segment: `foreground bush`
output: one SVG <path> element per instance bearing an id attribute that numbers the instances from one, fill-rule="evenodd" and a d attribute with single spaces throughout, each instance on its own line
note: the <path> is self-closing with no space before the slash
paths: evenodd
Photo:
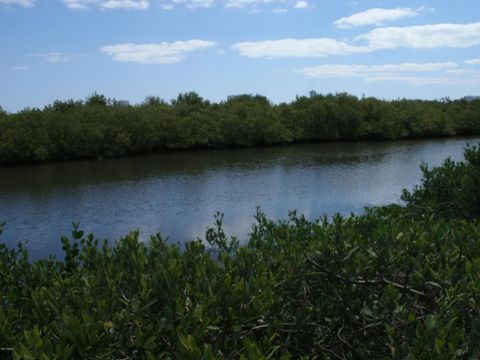
<path id="1" fill-rule="evenodd" d="M 390 358 L 435 359 L 451 358 L 476 359 L 480 358 L 480 225 L 477 217 L 469 220 L 422 210 L 416 202 L 405 207 L 393 206 L 367 210 L 362 216 L 323 218 L 313 223 L 292 212 L 286 221 L 275 222 L 258 213 L 248 242 L 242 245 L 224 233 L 220 214 L 215 226 L 206 232 L 205 243 L 199 240 L 187 243 L 183 251 L 156 235 L 146 244 L 138 240 L 138 233 L 133 233 L 113 244 L 100 243 L 91 235 L 86 235 L 75 226 L 70 240 L 63 238 L 64 262 L 52 258 L 30 263 L 27 251 L 21 246 L 14 251 L 0 244 L 0 346 L 14 348 L 13 352 L 1 352 L 19 359 L 61 359 L 65 358 L 134 359 L 314 358 L 329 359 Z M 437 194 L 444 182 L 429 181 L 427 172 L 422 186 L 416 189 L 415 201 L 423 198 L 418 194 Z M 455 185 L 476 163 L 469 159 L 463 170 L 447 172 Z M 475 160 L 480 150 L 474 147 L 466 153 Z M 450 168 L 449 162 L 434 171 L 435 175 Z"/>
<path id="2" fill-rule="evenodd" d="M 431 169 L 425 164 L 421 166 L 423 177 L 421 185 L 414 187 L 412 193 L 404 189 L 402 199 L 406 201 L 411 209 L 415 209 L 422 213 L 432 214 L 439 217 L 470 219 L 476 219 L 480 218 L 480 150 L 479 146 L 474 146 L 465 148 L 465 162 L 455 162 L 450 159 L 445 160 L 442 166 Z"/>
<path id="3" fill-rule="evenodd" d="M 474 358 L 480 354 L 480 226 L 462 221 L 439 221 L 430 217 L 420 221 L 407 215 L 398 206 L 368 211 L 364 216 L 309 222 L 293 213 L 288 221 L 274 223 L 259 213 L 248 244 L 241 246 L 227 239 L 220 228 L 210 230 L 206 239 L 215 247 L 207 249 L 200 241 L 188 243 L 183 251 L 154 235 L 147 245 L 139 241 L 137 233 L 131 234 L 111 247 L 105 244 L 99 247 L 94 239 L 75 229 L 70 241 L 64 239 L 65 262 L 52 259 L 30 262 L 25 249 L 9 250 L 3 246 L 0 251 L 0 343 L 14 348 L 14 358 L 178 358 L 185 359 L 240 358 L 288 358 L 292 357 L 349 358 L 409 357 L 414 358 Z"/>

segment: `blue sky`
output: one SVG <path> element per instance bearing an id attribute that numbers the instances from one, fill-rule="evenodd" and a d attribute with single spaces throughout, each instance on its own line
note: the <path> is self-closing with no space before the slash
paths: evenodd
<path id="1" fill-rule="evenodd" d="M 313 90 L 322 93 L 343 92 L 389 99 L 402 98 L 457 98 L 467 95 L 480 95 L 480 0 L 474 0 L 260 0 L 0 0 L 0 106 L 9 111 L 17 111 L 25 107 L 41 107 L 57 99 L 82 99 L 96 91 L 109 97 L 138 103 L 151 94 L 169 100 L 186 91 L 196 91 L 211 101 L 222 101 L 229 95 L 244 93 L 265 95 L 275 102 L 290 101 Z"/>

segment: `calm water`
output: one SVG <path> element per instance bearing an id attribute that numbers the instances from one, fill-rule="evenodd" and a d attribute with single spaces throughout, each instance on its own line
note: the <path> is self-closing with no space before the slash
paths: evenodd
<path id="1" fill-rule="evenodd" d="M 158 232 L 176 242 L 203 236 L 207 227 L 213 223 L 216 211 L 225 212 L 225 228 L 229 234 L 245 238 L 251 228 L 254 213 L 257 205 L 271 218 L 285 218 L 289 210 L 294 209 L 313 220 L 324 214 L 361 212 L 364 206 L 386 204 L 400 201 L 401 188 L 410 188 L 421 179 L 419 164 L 424 161 L 437 166 L 448 156 L 461 161 L 464 145 L 480 141 L 479 137 L 417 141 L 338 143 L 247 149 L 198 151 L 107 160 L 58 163 L 6 168 L 0 168 L 0 220 L 7 223 L 1 239 L 9 244 L 29 240 L 28 246 L 34 258 L 43 257 L 50 253 L 60 254 L 59 237 L 71 233 L 71 222 L 81 222 L 81 228 L 101 238 L 117 239 L 134 229 L 140 229 L 142 238 Z"/>

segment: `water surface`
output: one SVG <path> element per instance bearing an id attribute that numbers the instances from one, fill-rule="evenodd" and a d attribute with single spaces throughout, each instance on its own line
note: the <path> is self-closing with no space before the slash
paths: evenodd
<path id="1" fill-rule="evenodd" d="M 135 229 L 140 229 L 142 239 L 158 232 L 176 242 L 202 237 L 207 227 L 213 224 L 214 214 L 218 211 L 225 213 L 225 227 L 228 233 L 244 239 L 250 230 L 257 205 L 270 217 L 277 219 L 285 218 L 292 208 L 312 220 L 323 215 L 360 213 L 365 206 L 380 205 L 400 202 L 401 190 L 417 184 L 421 177 L 419 166 L 422 161 L 438 166 L 448 155 L 456 160 L 463 160 L 463 149 L 467 143 L 477 143 L 480 137 L 387 142 L 345 142 L 262 148 L 195 151 L 92 161 L 83 161 L 0 168 L 0 220 L 7 223 L 1 239 L 11 245 L 28 239 L 28 247 L 34 258 L 60 253 L 59 237 L 70 234 L 72 222 L 80 222 L 82 230 L 93 233 L 99 238 L 117 239 Z"/>

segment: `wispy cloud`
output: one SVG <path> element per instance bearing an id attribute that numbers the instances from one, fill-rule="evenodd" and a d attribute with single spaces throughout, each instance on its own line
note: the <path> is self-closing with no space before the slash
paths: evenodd
<path id="1" fill-rule="evenodd" d="M 457 68 L 459 64 L 452 62 L 446 62 L 444 63 L 406 63 L 394 64 L 372 65 L 359 65 L 337 64 L 327 64 L 304 68 L 295 71 L 311 77 L 321 77 L 325 78 L 332 77 L 372 77 L 400 75 L 406 72 L 431 72 Z"/>
<path id="2" fill-rule="evenodd" d="M 157 0 L 153 1 L 149 0 L 62 0 L 67 7 L 77 10 L 81 10 L 93 8 L 104 9 L 131 9 L 142 10 L 147 9 L 151 6 L 157 6 L 164 10 L 173 10 L 177 8 L 197 9 L 200 8 L 210 8 L 216 5 L 228 8 L 244 9 L 253 12 L 261 12 L 265 10 L 272 12 L 283 12 L 288 8 L 295 8 L 299 9 L 311 7 L 307 0 Z M 0 0 L 0 5 L 3 1 L 7 3 L 14 2 L 32 2 L 37 0 Z"/>
<path id="3" fill-rule="evenodd" d="M 167 64 L 180 62 L 186 58 L 187 54 L 194 51 L 207 49 L 216 46 L 216 42 L 201 40 L 189 40 L 185 41 L 178 41 L 169 43 L 165 42 L 153 44 L 137 44 L 131 43 L 105 46 L 100 49 L 100 51 L 112 57 L 114 60 L 122 62 L 130 62 L 142 64 Z"/>
<path id="4" fill-rule="evenodd" d="M 12 67 L 13 70 L 18 71 L 25 71 L 30 69 L 29 67 L 25 66 L 16 66 Z"/>
<path id="5" fill-rule="evenodd" d="M 93 5 L 94 5 L 98 2 L 95 0 L 63 0 L 63 3 L 68 7 L 72 9 L 78 10 L 82 9 L 86 9 Z"/>
<path id="6" fill-rule="evenodd" d="M 469 65 L 480 65 L 480 58 L 478 59 L 474 59 L 466 60 L 465 63 Z"/>
<path id="7" fill-rule="evenodd" d="M 103 1 L 101 5 L 103 8 L 108 9 L 140 9 L 138 10 L 147 9 L 149 6 L 149 1 L 143 0 L 138 1 L 132 0 L 109 0 L 107 1 Z"/>
<path id="8" fill-rule="evenodd" d="M 35 5 L 36 0 L 0 0 L 0 5 L 16 5 L 24 7 L 31 7 Z"/>
<path id="9" fill-rule="evenodd" d="M 161 0 L 157 3 L 159 7 L 164 10 L 172 10 L 180 8 L 186 8 L 191 10 L 198 9 L 207 9 L 215 6 L 221 4 L 226 7 L 249 8 L 249 3 L 253 8 L 258 1 L 259 0 L 241 0 L 237 2 L 236 0 L 231 1 L 229 0 L 224 1 L 212 0 Z M 268 2 L 275 2 L 280 0 L 269 0 Z"/>
<path id="10" fill-rule="evenodd" d="M 253 58 L 303 57 L 324 57 L 332 55 L 339 55 L 369 51 L 368 49 L 347 44 L 348 43 L 329 38 L 319 38 L 317 39 L 286 39 L 262 41 L 250 42 L 241 42 L 233 45 L 232 48 L 240 53 L 240 55 Z"/>
<path id="11" fill-rule="evenodd" d="M 73 55 L 65 54 L 57 52 L 51 52 L 47 53 L 38 53 L 28 54 L 28 56 L 41 58 L 50 63 L 61 63 L 69 61 L 75 58 L 81 57 L 86 55 Z"/>
<path id="12" fill-rule="evenodd" d="M 189 9 L 204 8 L 208 8 L 214 5 L 214 0 L 171 0 L 170 6 L 174 7 L 175 5 L 177 6 L 181 6 L 185 7 Z M 170 4 L 166 4 L 167 6 Z"/>
<path id="13" fill-rule="evenodd" d="M 273 3 L 279 1 L 277 0 L 226 0 L 225 3 L 225 7 L 230 8 L 243 8 L 265 4 Z"/>
<path id="14" fill-rule="evenodd" d="M 480 71 L 475 71 L 459 68 L 459 64 L 454 62 L 445 62 L 443 63 L 407 63 L 393 64 L 373 65 L 327 64 L 294 70 L 296 72 L 304 75 L 308 77 L 321 78 L 359 78 L 369 82 L 402 82 L 411 85 L 433 85 L 480 84 Z"/>
<path id="15" fill-rule="evenodd" d="M 404 18 L 408 18 L 417 16 L 419 12 L 419 9 L 416 10 L 411 8 L 400 8 L 388 9 L 378 8 L 374 8 L 363 12 L 357 13 L 347 17 L 343 17 L 335 21 L 334 24 L 339 28 L 350 28 L 359 26 L 372 25 L 382 25 L 387 22 L 397 21 Z"/>
<path id="16" fill-rule="evenodd" d="M 408 85 L 421 86 L 437 85 L 444 86 L 467 85 L 476 85 L 480 84 L 480 74 L 473 76 L 463 77 L 453 76 L 446 74 L 442 76 L 383 76 L 367 78 L 366 81 L 371 82 L 400 82 L 408 84 Z"/>
<path id="17" fill-rule="evenodd" d="M 453 69 L 445 71 L 445 74 L 454 75 L 469 75 L 473 74 L 474 75 L 479 74 L 479 72 L 475 70 L 469 69 L 465 69 L 459 68 L 461 69 Z"/>
<path id="18" fill-rule="evenodd" d="M 150 4 L 148 0 L 63 0 L 64 4 L 68 7 L 72 9 L 80 10 L 87 9 L 92 7 L 96 7 L 104 9 L 130 9 L 141 10 L 149 8 Z"/>
<path id="19" fill-rule="evenodd" d="M 266 10 L 272 12 L 272 13 L 287 12 L 289 8 L 299 9 L 303 9 L 311 7 L 307 0 L 224 0 L 224 6 L 227 8 L 245 9 L 251 12 L 262 12 Z"/>

